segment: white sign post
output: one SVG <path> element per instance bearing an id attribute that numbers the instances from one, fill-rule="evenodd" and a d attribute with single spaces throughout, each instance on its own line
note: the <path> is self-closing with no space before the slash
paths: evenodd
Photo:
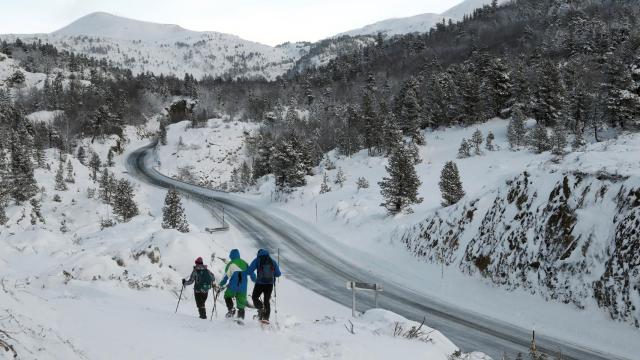
<path id="1" fill-rule="evenodd" d="M 381 284 L 359 282 L 349 281 L 347 284 L 347 288 L 352 290 L 352 317 L 356 317 L 356 290 L 366 290 L 374 292 L 374 299 L 375 307 L 378 308 L 378 293 L 383 291 Z"/>

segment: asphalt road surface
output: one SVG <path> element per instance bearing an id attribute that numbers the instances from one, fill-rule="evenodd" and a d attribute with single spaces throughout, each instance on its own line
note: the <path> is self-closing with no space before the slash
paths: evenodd
<path id="1" fill-rule="evenodd" d="M 220 214 L 220 208 L 224 206 L 225 220 L 254 240 L 258 247 L 280 250 L 281 262 L 286 265 L 286 270 L 287 278 L 321 295 L 346 306 L 351 307 L 352 295 L 346 287 L 347 281 L 374 281 L 382 284 L 384 289 L 379 298 L 379 307 L 392 311 L 412 320 L 420 322 L 425 318 L 427 325 L 440 331 L 464 351 L 482 351 L 497 360 L 506 352 L 513 359 L 518 352 L 522 352 L 527 359 L 531 338 L 531 331 L 432 299 L 425 293 L 399 284 L 385 269 L 375 269 L 376 264 L 364 256 L 360 258 L 367 265 L 359 264 L 353 255 L 346 259 L 340 248 L 345 246 L 326 236 L 310 225 L 274 209 L 259 207 L 232 194 L 207 189 L 166 177 L 154 169 L 155 162 L 154 143 L 132 152 L 127 159 L 127 168 L 131 175 L 151 185 L 164 188 L 174 187 L 191 198 L 200 202 L 203 206 Z M 553 358 L 559 358 L 559 353 L 564 359 L 587 360 L 596 359 L 600 360 L 625 359 L 621 357 L 536 334 L 537 349 Z M 373 307 L 373 295 L 365 293 L 358 293 L 358 309 L 366 309 Z"/>

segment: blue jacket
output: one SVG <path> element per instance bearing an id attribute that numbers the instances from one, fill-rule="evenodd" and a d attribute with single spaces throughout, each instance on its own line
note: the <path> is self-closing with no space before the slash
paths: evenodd
<path id="1" fill-rule="evenodd" d="M 247 263 L 241 259 L 239 249 L 232 249 L 229 256 L 231 260 L 227 265 L 225 269 L 225 273 L 224 277 L 220 283 L 220 286 L 224 286 L 228 282 L 227 292 L 232 293 L 247 293 L 247 286 L 248 284 L 247 275 L 250 275 L 246 271 L 248 267 Z M 255 281 L 255 275 L 251 274 L 252 281 Z"/>
<path id="2" fill-rule="evenodd" d="M 278 263 L 271 258 L 268 251 L 264 249 L 260 249 L 257 254 L 257 256 L 251 263 L 248 268 L 246 272 L 250 275 L 252 280 L 258 284 L 274 284 L 276 278 L 281 276 L 281 272 Z M 257 279 L 254 273 L 258 268 L 262 260 L 263 261 L 267 259 L 270 259 L 274 265 L 274 278 L 266 280 Z"/>

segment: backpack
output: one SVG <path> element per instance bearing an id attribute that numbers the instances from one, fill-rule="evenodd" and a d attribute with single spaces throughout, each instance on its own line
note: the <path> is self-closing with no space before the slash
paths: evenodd
<path id="1" fill-rule="evenodd" d="M 205 268 L 203 269 L 196 270 L 196 276 L 194 290 L 198 292 L 207 292 L 211 289 L 211 285 L 214 280 L 209 270 Z"/>
<path id="2" fill-rule="evenodd" d="M 274 283 L 275 269 L 275 265 L 273 261 L 270 257 L 266 256 L 262 256 L 259 260 L 259 264 L 257 268 L 257 283 L 270 284 Z"/>

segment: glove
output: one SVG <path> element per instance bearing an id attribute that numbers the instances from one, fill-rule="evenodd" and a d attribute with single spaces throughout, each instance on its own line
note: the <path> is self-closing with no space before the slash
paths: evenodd
<path id="1" fill-rule="evenodd" d="M 184 279 L 182 279 L 182 285 L 185 286 L 186 280 Z"/>

